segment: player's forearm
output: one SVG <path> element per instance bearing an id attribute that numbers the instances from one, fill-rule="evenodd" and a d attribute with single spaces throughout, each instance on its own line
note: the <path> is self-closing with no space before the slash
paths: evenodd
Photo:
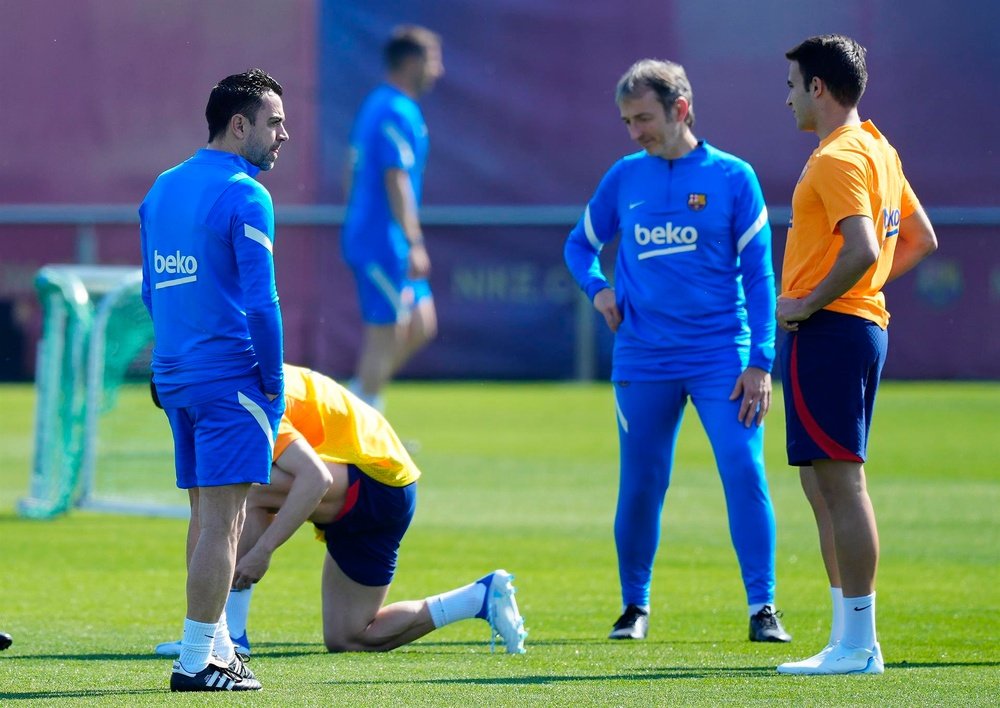
<path id="1" fill-rule="evenodd" d="M 873 222 L 868 217 L 856 216 L 843 219 L 839 224 L 843 239 L 843 245 L 827 275 L 810 294 L 803 298 L 804 303 L 811 312 L 816 312 L 842 296 L 857 284 L 860 280 L 877 261 L 880 251 L 879 243 L 875 236 Z"/>
<path id="2" fill-rule="evenodd" d="M 746 292 L 748 325 L 751 331 L 751 344 L 749 360 L 749 366 L 756 367 L 768 372 L 772 369 L 775 356 L 776 323 L 774 315 L 776 303 L 773 271 L 769 277 L 762 277 L 753 282 Z"/>
<path id="3" fill-rule="evenodd" d="M 891 269 L 886 282 L 890 282 L 910 271 L 921 261 L 937 249 L 937 239 L 931 223 L 922 208 L 901 221 Z"/>
<path id="4" fill-rule="evenodd" d="M 850 254 L 846 254 L 842 252 L 829 273 L 810 294 L 803 298 L 812 312 L 820 310 L 848 292 L 864 275 L 875 261 L 865 256 Z"/>
<path id="5" fill-rule="evenodd" d="M 601 268 L 598 251 L 584 238 L 579 237 L 575 231 L 568 238 L 564 246 L 564 261 L 573 278 L 591 301 L 602 290 L 611 287 Z"/>
<path id="6" fill-rule="evenodd" d="M 385 181 L 387 197 L 392 215 L 402 229 L 407 240 L 412 244 L 422 243 L 423 239 L 417 208 L 416 201 L 409 175 L 402 169 L 389 169 L 385 175 Z"/>
<path id="7" fill-rule="evenodd" d="M 267 529 L 260 537 L 256 545 L 267 552 L 272 553 L 294 535 L 300 526 L 308 520 L 330 487 L 330 478 L 317 475 L 297 476 L 294 483 L 280 509 Z"/>
<path id="8" fill-rule="evenodd" d="M 749 246 L 741 257 L 741 272 L 745 291 L 747 319 L 751 332 L 751 343 L 749 365 L 770 373 L 775 356 L 776 321 L 774 316 L 776 304 L 775 279 L 773 268 L 771 264 L 770 234 L 768 229 L 766 233 L 767 239 L 758 247 Z"/>
<path id="9" fill-rule="evenodd" d="M 263 388 L 266 393 L 280 395 L 283 391 L 283 331 L 281 313 L 276 301 L 273 307 L 266 311 L 258 313 L 247 311 L 248 328 L 257 358 Z"/>

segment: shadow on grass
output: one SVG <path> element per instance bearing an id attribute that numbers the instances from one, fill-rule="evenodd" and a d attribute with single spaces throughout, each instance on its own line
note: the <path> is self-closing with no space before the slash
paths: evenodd
<path id="1" fill-rule="evenodd" d="M 554 683 L 583 682 L 612 680 L 619 681 L 645 681 L 691 679 L 714 679 L 779 678 L 785 680 L 800 678 L 815 679 L 815 677 L 787 677 L 778 675 L 773 667 L 691 667 L 677 666 L 651 668 L 646 670 L 626 672 L 619 674 L 543 675 L 493 677 L 461 677 L 403 680 L 371 680 L 365 681 L 335 680 L 324 683 L 339 685 L 370 685 L 374 683 L 399 685 L 412 684 L 440 685 L 455 684 L 482 685 L 536 685 Z M 968 668 L 980 667 L 989 668 L 1000 666 L 1000 662 L 900 662 L 887 664 L 885 668 L 902 670 L 911 669 Z"/>
<path id="2" fill-rule="evenodd" d="M 610 681 L 650 681 L 696 679 L 739 679 L 754 678 L 788 680 L 815 680 L 815 677 L 779 676 L 772 667 L 696 667 L 674 666 L 612 674 L 556 675 L 550 674 L 500 677 L 463 677 L 399 680 L 332 680 L 318 683 L 337 686 L 404 685 L 466 685 L 499 686 L 539 685 L 579 682 Z M 78 699 L 155 695 L 170 692 L 166 686 L 162 688 L 136 689 L 113 688 L 11 692 L 0 692 L 0 701 L 51 699 Z M 907 662 L 888 663 L 886 669 L 899 670 L 955 668 L 997 668 L 1000 662 Z M 132 655 L 50 655 L 33 657 L 87 660 L 136 660 Z M 150 658 L 142 655 L 139 659 Z"/>
<path id="3" fill-rule="evenodd" d="M 169 687 L 158 689 L 89 689 L 58 691 L 54 690 L 50 691 L 0 692 L 0 700 L 26 700 L 49 699 L 68 699 L 77 698 L 84 699 L 117 696 L 142 696 L 169 693 Z"/>

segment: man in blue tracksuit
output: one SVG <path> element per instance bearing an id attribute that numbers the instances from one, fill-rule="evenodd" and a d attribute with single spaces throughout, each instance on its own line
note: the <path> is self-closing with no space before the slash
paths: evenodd
<path id="1" fill-rule="evenodd" d="M 616 100 L 630 135 L 644 150 L 618 160 L 605 175 L 565 245 L 565 260 L 572 274 L 615 334 L 612 372 L 620 443 L 620 482 L 615 527 L 623 610 L 609 637 L 643 639 L 647 633 L 652 567 L 660 536 L 660 516 L 671 473 L 675 443 L 687 398 L 691 397 L 711 443 L 726 496 L 730 530 L 746 590 L 752 641 L 789 641 L 774 607 L 775 523 L 764 470 L 762 421 L 770 406 L 775 329 L 775 299 L 770 227 L 759 183 L 749 164 L 694 137 L 692 90 L 682 67 L 669 61 L 643 60 L 633 65 L 617 84 Z M 601 272 L 598 253 L 617 233 L 621 234 L 613 288 Z"/>
<path id="2" fill-rule="evenodd" d="M 396 28 L 384 48 L 386 79 L 366 97 L 356 117 L 350 134 L 350 160 L 347 189 L 348 207 L 342 234 L 342 253 L 356 280 L 364 334 L 356 375 L 350 386 L 351 391 L 374 408 L 384 409 L 383 390 L 395 372 L 437 335 L 437 316 L 429 283 L 430 262 L 424 239 L 419 213 L 422 196 L 423 175 L 429 149 L 428 131 L 417 100 L 431 89 L 444 72 L 440 37 L 424 27 L 409 25 Z"/>
<path id="3" fill-rule="evenodd" d="M 274 214 L 270 193 L 253 177 L 273 166 L 282 143 L 287 140 L 280 85 L 260 69 L 228 77 L 213 88 L 206 110 L 209 132 L 209 146 L 158 177 L 140 207 L 143 300 L 152 317 L 155 339 L 152 362 L 153 383 L 173 430 L 177 486 L 189 490 L 191 520 L 188 537 L 187 608 L 180 659 L 174 664 L 170 682 L 173 691 L 258 690 L 261 685 L 234 652 L 223 612 L 233 576 L 238 540 L 250 484 L 269 482 L 273 442 L 283 409 L 283 336 L 273 265 Z"/>

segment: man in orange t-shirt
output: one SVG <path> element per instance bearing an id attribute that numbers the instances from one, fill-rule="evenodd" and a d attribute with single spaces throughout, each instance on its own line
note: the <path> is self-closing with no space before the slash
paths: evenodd
<path id="1" fill-rule="evenodd" d="M 508 653 L 523 653 L 527 633 L 514 596 L 513 575 L 500 568 L 465 586 L 415 601 L 385 602 L 395 573 L 399 548 L 415 511 L 417 482 L 421 474 L 386 418 L 335 381 L 315 371 L 285 363 L 283 368 L 285 409 L 274 444 L 270 485 L 253 485 L 247 497 L 245 522 L 240 537 L 232 588 L 224 613 L 238 653 L 251 653 L 246 630 L 252 590 L 269 569 L 273 553 L 309 520 L 326 546 L 321 586 L 324 643 L 329 651 L 387 651 L 409 643 L 441 627 L 463 619 L 485 619 L 491 627 L 491 648 L 499 636 Z M 164 642 L 156 647 L 157 654 L 172 655 L 179 650 L 179 642 Z"/>
<path id="2" fill-rule="evenodd" d="M 841 34 L 811 37 L 789 51 L 788 99 L 799 129 L 816 133 L 821 143 L 809 158 L 795 189 L 776 314 L 778 325 L 789 333 L 781 354 L 789 465 L 799 466 L 802 485 L 817 520 L 822 551 L 834 603 L 832 627 L 828 646 L 808 659 L 779 665 L 779 673 L 803 674 L 882 673 L 885 666 L 875 630 L 875 579 L 878 557 L 878 537 L 874 512 L 866 488 L 864 463 L 875 396 L 887 347 L 888 314 L 882 289 L 885 284 L 908 271 L 937 247 L 933 228 L 904 175 L 896 152 L 870 121 L 861 122 L 856 108 L 866 84 L 865 48 Z"/>

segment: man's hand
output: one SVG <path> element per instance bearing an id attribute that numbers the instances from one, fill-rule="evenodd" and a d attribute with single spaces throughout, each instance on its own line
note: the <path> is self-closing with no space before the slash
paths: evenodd
<path id="1" fill-rule="evenodd" d="M 259 542 L 237 562 L 234 574 L 233 589 L 244 590 L 249 588 L 263 577 L 269 568 L 272 554 L 261 548 Z"/>
<path id="2" fill-rule="evenodd" d="M 609 328 L 612 332 L 616 332 L 622 320 L 622 317 L 617 307 L 614 290 L 610 288 L 606 288 L 599 291 L 593 298 L 593 304 L 596 310 L 602 314 Z"/>
<path id="3" fill-rule="evenodd" d="M 408 274 L 411 279 L 424 279 L 429 276 L 431 267 L 429 256 L 424 243 L 421 241 L 411 244 L 408 257 L 409 269 Z"/>
<path id="4" fill-rule="evenodd" d="M 804 299 L 800 299 L 784 297 L 777 297 L 776 316 L 777 323 L 783 330 L 791 332 L 798 330 L 798 323 L 807 319 L 816 311 L 808 305 Z"/>
<path id="5" fill-rule="evenodd" d="M 772 388 L 771 375 L 762 369 L 755 367 L 748 367 L 739 377 L 730 396 L 730 400 L 735 400 L 742 395 L 742 400 L 737 419 L 749 428 L 756 417 L 756 425 L 760 426 L 770 407 Z"/>

